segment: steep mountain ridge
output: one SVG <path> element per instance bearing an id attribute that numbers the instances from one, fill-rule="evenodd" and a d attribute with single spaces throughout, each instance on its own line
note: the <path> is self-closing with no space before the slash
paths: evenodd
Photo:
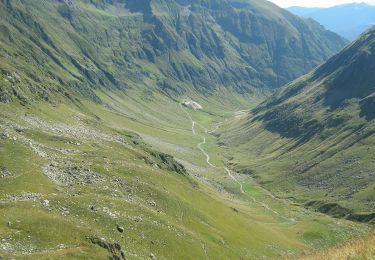
<path id="1" fill-rule="evenodd" d="M 292 83 L 283 91 L 276 96 L 272 101 L 257 109 L 256 112 L 260 112 L 264 109 L 281 110 L 290 105 L 294 109 L 298 108 L 291 104 L 302 104 L 310 112 L 315 113 L 321 109 L 328 108 L 331 113 L 346 107 L 345 101 L 358 99 L 360 104 L 366 103 L 371 97 L 374 92 L 375 75 L 371 73 L 375 68 L 375 27 L 362 35 L 359 39 L 348 46 L 338 55 L 336 55 L 324 64 L 311 73 L 311 76 L 306 79 L 298 80 Z M 370 113 L 371 109 L 364 111 L 362 105 L 360 115 L 363 113 Z M 272 117 L 270 113 L 266 113 L 264 117 L 268 118 Z M 321 123 L 322 128 L 330 122 Z M 291 127 L 295 127 L 295 124 L 287 124 Z M 297 96 L 300 100 L 295 102 Z M 294 101 L 288 103 L 288 99 Z M 313 125 L 314 124 L 310 124 L 307 129 Z M 310 87 L 315 85 L 315 89 Z M 301 129 L 305 133 L 306 129 Z"/>
<path id="2" fill-rule="evenodd" d="M 187 91 L 196 91 L 207 94 L 217 91 L 221 85 L 240 93 L 266 92 L 283 84 L 306 72 L 322 62 L 341 48 L 346 43 L 342 38 L 325 30 L 314 22 L 302 20 L 279 8 L 264 1 L 230 1 L 226 0 L 186 1 L 165 0 L 149 1 L 124 1 L 90 0 L 72 1 L 42 0 L 44 1 L 0 1 L 2 39 L 1 43 L 2 75 L 25 72 L 20 77 L 28 81 L 2 90 L 2 96 L 13 96 L 14 92 L 23 100 L 32 95 L 45 99 L 57 92 L 66 95 L 79 94 L 98 99 L 94 92 L 98 88 L 125 89 L 135 84 L 147 94 L 159 89 L 169 95 L 178 96 Z"/>
<path id="3" fill-rule="evenodd" d="M 375 178 L 373 171 L 375 166 L 371 156 L 375 139 L 374 108 L 375 77 L 373 72 L 375 68 L 375 28 L 372 28 L 358 39 L 317 69 L 287 85 L 268 101 L 254 109 L 248 119 L 242 118 L 224 138 L 226 142 L 234 145 L 245 144 L 238 148 L 249 157 L 241 156 L 235 160 L 241 170 L 256 175 L 263 184 L 284 196 L 289 196 L 300 201 L 310 201 L 307 206 L 319 208 L 322 212 L 357 220 L 373 220 L 373 214 L 355 215 L 359 212 L 375 212 L 374 196 Z"/>

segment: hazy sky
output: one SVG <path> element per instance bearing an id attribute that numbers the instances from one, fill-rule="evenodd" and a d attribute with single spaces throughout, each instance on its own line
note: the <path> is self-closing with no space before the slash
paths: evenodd
<path id="1" fill-rule="evenodd" d="M 282 7 L 297 6 L 319 7 L 327 7 L 346 3 L 359 2 L 366 2 L 366 3 L 375 5 L 375 0 L 363 0 L 359 1 L 351 0 L 268 0 Z"/>

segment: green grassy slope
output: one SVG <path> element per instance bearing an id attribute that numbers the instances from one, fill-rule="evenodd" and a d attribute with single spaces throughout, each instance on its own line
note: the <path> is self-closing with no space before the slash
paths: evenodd
<path id="1" fill-rule="evenodd" d="M 249 179 L 238 176 L 245 193 L 240 192 L 239 185 L 228 177 L 222 166 L 224 159 L 215 137 L 204 132 L 203 127 L 214 128 L 215 123 L 231 116 L 218 106 L 210 112 L 206 111 L 197 112 L 181 109 L 180 105 L 161 95 L 154 96 L 153 101 L 111 93 L 106 107 L 83 99 L 79 107 L 68 102 L 53 105 L 45 103 L 22 107 L 15 102 L 1 105 L 1 115 L 0 166 L 2 175 L 0 183 L 0 235 L 1 239 L 0 256 L 5 258 L 14 257 L 22 259 L 79 258 L 86 259 L 90 257 L 101 259 L 114 255 L 120 255 L 120 251 L 110 252 L 91 241 L 100 241 L 108 246 L 118 244 L 129 259 L 143 259 L 153 255 L 160 259 L 196 259 L 209 258 L 220 259 L 274 257 L 297 254 L 302 251 L 333 245 L 367 232 L 368 228 L 345 221 L 338 221 L 324 215 L 312 213 L 287 201 L 276 199 Z M 213 156 L 212 163 L 218 168 L 209 166 L 197 146 L 201 139 L 205 135 L 208 143 L 202 147 Z M 186 111 L 202 126 L 196 128 L 196 136 L 191 132 L 191 123 Z M 183 163 L 188 171 L 176 172 L 173 165 L 178 165 L 177 161 Z M 161 151 L 174 155 L 174 160 L 162 160 Z M 144 118 L 133 116 L 142 109 Z M 117 231 L 117 225 L 124 227 L 124 233 Z"/>
<path id="2" fill-rule="evenodd" d="M 143 259 L 154 256 L 160 259 L 215 259 L 277 257 L 297 254 L 305 250 L 330 246 L 367 232 L 367 226 L 334 219 L 319 213 L 312 213 L 286 200 L 278 199 L 256 184 L 252 178 L 236 174 L 218 142 L 216 127 L 229 120 L 235 111 L 256 106 L 274 88 L 325 60 L 343 45 L 344 41 L 313 23 L 306 22 L 265 2 L 253 1 L 215 1 L 129 0 L 125 1 L 83 0 L 79 1 L 35 0 L 2 0 L 0 7 L 0 258 L 40 259 L 63 258 L 70 259 L 105 258 L 125 253 L 128 259 Z M 179 106 L 186 99 L 192 99 L 204 106 L 202 111 L 194 111 Z M 249 23 L 255 26 L 248 32 Z"/>
<path id="3" fill-rule="evenodd" d="M 291 198 L 302 203 L 310 202 L 307 206 L 337 217 L 346 217 L 353 220 L 364 221 L 373 221 L 375 209 L 374 198 L 374 171 L 375 167 L 373 158 L 374 140 L 374 94 L 375 78 L 373 73 L 375 66 L 375 30 L 372 29 L 316 70 L 289 84 L 269 101 L 256 108 L 249 117 L 245 116 L 233 123 L 226 134 L 223 141 L 237 148 L 229 153 L 235 157 L 234 163 L 245 172 L 257 176 L 260 182 L 282 196 Z"/>

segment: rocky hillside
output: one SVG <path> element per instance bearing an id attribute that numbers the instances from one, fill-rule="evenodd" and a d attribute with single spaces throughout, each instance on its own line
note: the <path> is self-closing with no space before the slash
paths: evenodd
<path id="1" fill-rule="evenodd" d="M 248 157 L 239 159 L 238 163 L 245 172 L 254 174 L 259 177 L 261 182 L 284 195 L 300 200 L 313 200 L 305 205 L 338 217 L 346 217 L 353 220 L 370 221 L 374 218 L 374 214 L 361 213 L 375 211 L 374 197 L 375 177 L 374 173 L 375 165 L 372 158 L 375 139 L 375 93 L 375 29 L 374 27 L 326 63 L 310 73 L 286 86 L 271 99 L 252 111 L 251 117 L 241 122 L 226 138 L 227 142 L 232 144 L 247 143 L 239 149 L 246 150 Z"/>
<path id="2" fill-rule="evenodd" d="M 301 19 L 265 1 L 213 0 L 80 0 L 75 1 L 63 0 L 23 1 L 5 0 L 0 2 L 0 40 L 0 73 L 7 81 L 0 85 L 0 100 L 5 103 L 17 98 L 24 104 L 33 99 L 41 99 L 48 100 L 62 95 L 72 100 L 76 94 L 99 101 L 95 93 L 96 89 L 128 89 L 136 86 L 146 94 L 156 90 L 160 90 L 172 96 L 180 95 L 187 91 L 196 90 L 200 93 L 211 93 L 223 86 L 240 93 L 247 93 L 261 89 L 265 91 L 282 85 L 320 64 L 344 46 L 345 40 L 314 22 Z"/>

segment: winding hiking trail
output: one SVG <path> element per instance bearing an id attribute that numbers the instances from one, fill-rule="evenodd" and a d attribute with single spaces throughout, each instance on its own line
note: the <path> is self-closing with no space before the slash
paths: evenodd
<path id="1" fill-rule="evenodd" d="M 194 121 L 190 114 L 185 110 L 181 104 L 180 105 L 181 109 L 186 113 L 190 120 L 192 124 L 192 134 L 197 135 L 195 128 L 196 125 L 200 126 L 204 131 L 206 134 L 210 134 L 218 130 L 220 125 L 220 124 L 217 125 L 214 130 L 213 130 L 209 132 L 207 128 Z M 213 165 L 210 161 L 210 155 L 203 149 L 202 145 L 206 144 L 206 137 L 201 135 L 198 135 L 202 138 L 202 142 L 200 142 L 197 146 L 198 148 L 206 158 L 206 160 L 207 164 L 213 168 L 220 168 L 220 167 Z M 223 167 L 223 168 L 227 173 L 227 175 L 237 183 L 239 184 L 241 193 L 246 194 L 243 188 L 243 186 L 241 182 L 237 179 L 227 167 Z M 253 200 L 255 200 L 254 197 Z"/>
<path id="2" fill-rule="evenodd" d="M 226 167 L 224 167 L 225 170 L 230 178 L 231 178 L 240 185 L 240 190 L 242 194 L 246 194 L 243 189 L 243 187 L 242 183 L 238 181 L 234 175 L 232 175 L 231 171 Z"/>
<path id="3" fill-rule="evenodd" d="M 197 146 L 201 152 L 206 158 L 206 162 L 210 167 L 215 168 L 222 168 L 212 164 L 210 161 L 210 155 L 203 149 L 202 145 L 206 144 L 206 137 L 201 135 L 197 134 L 195 128 L 198 125 L 204 130 L 205 134 L 211 134 L 218 130 L 221 123 L 218 124 L 214 129 L 215 130 L 210 131 L 205 127 L 194 121 L 189 112 L 185 110 L 181 104 L 180 105 L 181 109 L 186 113 L 191 122 L 192 126 L 191 128 L 193 135 L 197 135 L 203 139 Z M 266 203 L 258 201 L 258 200 L 251 196 L 249 196 L 254 202 L 261 205 L 265 209 L 285 220 L 285 222 L 260 222 L 266 224 L 292 224 L 297 223 L 296 219 L 283 217 L 280 213 L 270 208 Z M 243 185 L 232 173 L 230 169 L 224 166 L 223 168 L 229 177 L 239 185 L 241 194 L 248 195 L 243 189 Z M 266 189 L 260 188 L 263 190 L 273 199 L 278 199 Z M 248 110 L 237 111 L 243 113 Z M 235 111 L 235 116 L 237 113 Z"/>

